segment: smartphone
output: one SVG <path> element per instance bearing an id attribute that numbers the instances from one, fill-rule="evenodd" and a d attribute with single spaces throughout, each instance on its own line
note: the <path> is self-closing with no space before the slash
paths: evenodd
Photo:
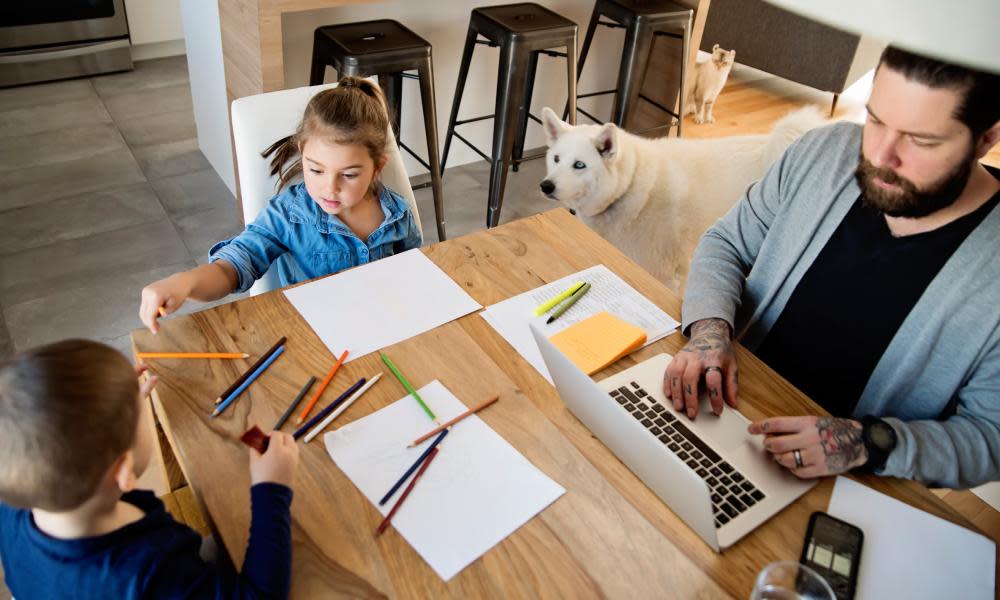
<path id="1" fill-rule="evenodd" d="M 829 583 L 838 600 L 850 600 L 854 597 L 863 540 L 863 532 L 855 526 L 822 512 L 815 512 L 811 515 L 803 546 L 800 562 L 813 569 Z"/>

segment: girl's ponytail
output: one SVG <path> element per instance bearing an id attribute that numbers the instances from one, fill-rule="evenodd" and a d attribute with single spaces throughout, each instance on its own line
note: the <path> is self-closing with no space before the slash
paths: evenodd
<path id="1" fill-rule="evenodd" d="M 278 191 L 283 188 L 297 175 L 302 171 L 297 138 L 298 131 L 275 142 L 261 153 L 262 158 L 267 158 L 273 154 L 269 175 L 280 177 L 277 186 Z"/>

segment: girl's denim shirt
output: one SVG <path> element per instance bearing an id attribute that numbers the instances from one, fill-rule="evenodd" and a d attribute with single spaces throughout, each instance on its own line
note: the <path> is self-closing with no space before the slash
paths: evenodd
<path id="1" fill-rule="evenodd" d="M 209 262 L 225 260 L 235 268 L 240 278 L 236 292 L 246 291 L 274 264 L 282 287 L 309 279 L 335 273 L 347 268 L 363 264 L 420 246 L 422 241 L 418 224 L 406 200 L 385 186 L 380 186 L 379 199 L 384 216 L 383 222 L 365 241 L 356 236 L 338 217 L 325 213 L 307 193 L 304 182 L 290 187 L 272 199 L 255 220 L 241 233 L 234 238 L 217 243 L 209 250 Z"/>

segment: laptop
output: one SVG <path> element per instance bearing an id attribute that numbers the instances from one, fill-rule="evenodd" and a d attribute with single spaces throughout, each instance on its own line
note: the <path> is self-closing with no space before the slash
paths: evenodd
<path id="1" fill-rule="evenodd" d="M 532 324 L 531 329 L 556 388 L 568 408 L 593 433 L 676 514 L 716 552 L 730 546 L 814 486 L 815 480 L 800 480 L 775 463 L 764 449 L 760 437 L 747 434 L 748 419 L 728 405 L 720 417 L 714 415 L 706 398 L 702 400 L 696 421 L 675 410 L 662 392 L 662 378 L 671 355 L 660 354 L 599 382 L 595 382 L 564 355 Z"/>

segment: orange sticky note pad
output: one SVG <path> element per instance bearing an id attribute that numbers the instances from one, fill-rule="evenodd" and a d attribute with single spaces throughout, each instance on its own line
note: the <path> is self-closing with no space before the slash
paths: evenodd
<path id="1" fill-rule="evenodd" d="M 596 314 L 567 328 L 550 338 L 553 344 L 583 371 L 590 375 L 606 367 L 627 354 L 641 347 L 646 342 L 646 334 L 644 330 L 605 311 Z"/>

